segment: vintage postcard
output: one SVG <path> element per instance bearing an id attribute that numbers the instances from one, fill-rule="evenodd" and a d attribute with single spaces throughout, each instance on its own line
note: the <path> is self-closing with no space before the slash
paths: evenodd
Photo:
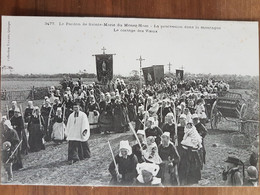
<path id="1" fill-rule="evenodd" d="M 258 186 L 259 156 L 259 45 L 258 22 L 248 21 L 217 21 L 195 20 L 76 17 L 30 17 L 2 16 L 1 63 L 1 184 L 111 186 Z"/>

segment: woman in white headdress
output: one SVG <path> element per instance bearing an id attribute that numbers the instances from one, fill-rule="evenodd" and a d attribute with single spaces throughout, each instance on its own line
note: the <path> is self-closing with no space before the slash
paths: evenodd
<path id="1" fill-rule="evenodd" d="M 115 167 L 115 165 L 113 161 L 111 162 L 109 167 L 109 171 L 112 176 L 112 178 L 110 182 L 111 185 L 132 185 L 137 175 L 136 170 L 136 166 L 138 162 L 138 161 L 137 157 L 133 154 L 132 153 L 132 149 L 127 140 L 122 140 L 121 142 L 120 140 L 119 154 L 115 156 L 115 164 L 116 162 L 118 169 L 118 173 Z"/>
<path id="2" fill-rule="evenodd" d="M 113 117 L 112 112 L 113 108 L 112 106 L 111 97 L 109 93 L 106 93 L 105 98 L 104 96 L 105 100 L 100 101 L 100 110 L 99 123 L 100 131 L 105 132 L 103 133 L 108 133 L 112 131 L 113 125 Z"/>
<path id="3" fill-rule="evenodd" d="M 123 102 L 120 96 L 121 95 L 116 95 L 115 102 L 113 105 L 113 109 L 114 125 L 113 125 L 115 133 L 116 132 L 124 132 L 128 130 L 128 126 L 129 120 L 127 113 L 127 106 L 125 102 Z"/>
<path id="4" fill-rule="evenodd" d="M 162 186 L 161 182 L 161 178 L 156 177 L 160 169 L 159 165 L 154 164 L 150 163 L 142 162 L 144 163 L 140 163 L 136 165 L 138 166 L 136 167 L 138 175 L 136 179 L 136 181 L 134 185 L 141 186 Z"/>
<path id="5" fill-rule="evenodd" d="M 28 123 L 29 140 L 28 141 L 30 147 L 30 151 L 33 152 L 37 152 L 45 148 L 43 141 L 43 138 L 45 134 L 44 127 L 44 120 L 41 114 L 40 110 L 38 106 L 36 106 L 35 108 L 34 106 L 33 114 Z"/>
<path id="6" fill-rule="evenodd" d="M 198 99 L 197 101 L 197 105 L 195 107 L 195 112 L 198 116 L 202 124 L 205 125 L 207 120 L 207 116 L 205 110 L 204 103 L 203 99 Z"/>
<path id="7" fill-rule="evenodd" d="M 197 184 L 198 182 L 201 178 L 201 171 L 203 164 L 203 160 L 199 154 L 199 151 L 202 147 L 202 139 L 195 127 L 192 123 L 191 121 L 188 121 L 186 126 L 184 130 L 184 135 L 183 139 L 181 143 L 183 149 L 182 151 L 180 164 L 179 168 L 180 178 L 181 185 L 188 185 Z"/>
<path id="8" fill-rule="evenodd" d="M 99 111 L 100 110 L 99 106 L 96 102 L 94 95 L 90 95 L 89 98 L 89 103 L 87 105 L 86 113 L 88 117 L 90 126 L 90 129 L 94 130 L 95 129 L 98 127 Z"/>
<path id="9" fill-rule="evenodd" d="M 64 118 L 61 107 L 58 107 L 56 113 L 56 114 L 53 120 L 53 130 L 51 135 L 51 139 L 55 142 L 59 144 L 64 140 L 65 136 L 65 129 Z"/>

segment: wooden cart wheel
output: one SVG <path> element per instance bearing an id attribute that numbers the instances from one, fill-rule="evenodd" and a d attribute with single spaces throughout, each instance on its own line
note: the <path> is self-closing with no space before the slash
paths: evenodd
<path id="1" fill-rule="evenodd" d="M 211 111 L 211 118 L 210 116 L 211 121 L 210 119 L 211 125 L 211 129 L 217 129 L 218 117 L 218 111 L 216 107 L 216 105 L 217 101 L 216 100 L 213 104 Z"/>

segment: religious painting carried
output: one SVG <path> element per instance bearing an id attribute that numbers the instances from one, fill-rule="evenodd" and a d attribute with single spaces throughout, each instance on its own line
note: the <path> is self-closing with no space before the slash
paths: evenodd
<path id="1" fill-rule="evenodd" d="M 145 82 L 146 85 L 153 85 L 153 84 L 162 82 L 162 80 L 164 77 L 164 66 L 162 65 L 154 65 L 150 67 L 146 67 L 142 68 Z"/>
<path id="2" fill-rule="evenodd" d="M 183 80 L 184 76 L 184 70 L 176 69 L 176 75 L 177 79 L 182 80 Z"/>
<path id="3" fill-rule="evenodd" d="M 100 55 L 95 55 L 96 59 L 96 64 L 97 76 L 97 80 L 103 82 L 101 83 L 105 84 L 113 79 L 113 55 L 111 54 L 98 54 Z"/>

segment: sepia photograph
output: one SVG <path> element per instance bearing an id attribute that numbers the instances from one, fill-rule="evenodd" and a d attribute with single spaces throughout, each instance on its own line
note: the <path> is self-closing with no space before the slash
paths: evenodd
<path id="1" fill-rule="evenodd" d="M 43 17 L 21 16 L 2 16 L 1 59 L 1 119 L 0 123 L 1 139 L 1 185 L 119 186 L 199 187 L 224 186 L 258 186 L 259 178 L 259 45 L 258 22 L 246 21 L 198 20 L 90 17 Z"/>

